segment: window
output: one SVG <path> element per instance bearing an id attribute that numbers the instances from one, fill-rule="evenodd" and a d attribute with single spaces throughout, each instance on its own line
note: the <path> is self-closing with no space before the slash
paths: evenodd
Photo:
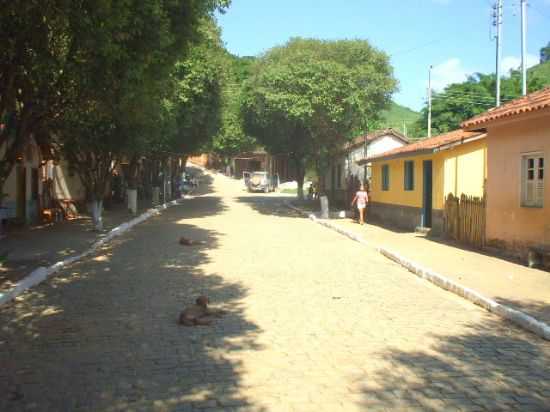
<path id="1" fill-rule="evenodd" d="M 414 161 L 405 161 L 404 164 L 404 190 L 406 191 L 410 191 L 414 190 Z"/>
<path id="2" fill-rule="evenodd" d="M 531 155 L 522 156 L 522 170 L 521 205 L 525 207 L 543 207 L 544 187 L 544 158 L 542 154 L 535 154 Z"/>
<path id="3" fill-rule="evenodd" d="M 385 164 L 387 165 L 382 165 L 382 190 L 384 191 L 388 191 L 389 189 L 389 165 Z"/>

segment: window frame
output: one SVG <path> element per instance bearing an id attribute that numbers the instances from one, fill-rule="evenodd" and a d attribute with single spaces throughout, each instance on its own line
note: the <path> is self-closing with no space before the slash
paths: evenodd
<path id="1" fill-rule="evenodd" d="M 405 160 L 404 163 L 404 191 L 414 191 L 415 189 L 414 178 L 415 173 L 414 166 L 415 168 L 414 161 L 415 160 Z M 409 171 L 409 173 L 406 172 Z"/>
<path id="2" fill-rule="evenodd" d="M 544 152 L 531 152 L 529 153 L 522 153 L 520 159 L 520 207 L 525 208 L 533 208 L 537 209 L 544 208 L 545 171 L 546 161 Z M 529 180 L 532 180 L 534 185 L 535 198 L 532 202 L 528 202 L 527 197 Z M 538 183 L 540 180 L 541 194 L 540 199 L 537 195 L 538 191 Z M 529 168 L 529 160 L 533 159 L 533 167 Z M 529 171 L 533 171 L 533 179 L 529 179 Z M 542 159 L 542 165 L 540 165 L 540 159 Z M 542 178 L 539 177 L 542 170 Z"/>
<path id="3" fill-rule="evenodd" d="M 385 164 L 381 165 L 381 190 L 384 191 L 389 191 L 390 181 L 390 173 L 389 164 Z"/>

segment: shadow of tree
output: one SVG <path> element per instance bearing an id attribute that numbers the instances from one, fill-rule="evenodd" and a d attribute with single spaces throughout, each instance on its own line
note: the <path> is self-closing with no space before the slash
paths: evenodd
<path id="1" fill-rule="evenodd" d="M 98 239 L 98 234 L 93 229 L 93 225 L 89 217 L 84 217 L 79 219 L 63 222 L 36 230 L 32 228 L 28 230 L 12 233 L 8 238 L 3 240 L 0 249 L 0 254 L 7 252 L 7 258 L 0 268 L 0 290 L 8 290 L 33 270 L 40 266 L 48 266 L 83 251 Z M 197 195 L 204 196 L 195 198 L 184 200 L 182 204 L 174 207 L 180 208 L 186 212 L 185 218 L 210 216 L 222 212 L 225 208 L 220 198 L 205 196 L 213 191 L 212 186 L 213 179 L 206 175 L 201 178 L 201 184 L 197 190 Z M 125 205 L 116 205 L 111 211 L 106 213 L 104 221 L 106 230 L 109 230 L 124 222 L 131 220 L 133 216 L 127 211 Z M 150 202 L 139 202 L 141 213 L 150 207 Z"/>
<path id="2" fill-rule="evenodd" d="M 507 322 L 492 316 L 480 324 L 469 324 L 467 333 L 456 335 L 433 335 L 429 337 L 435 343 L 416 350 L 408 351 L 389 348 L 375 355 L 373 362 L 379 366 L 355 383 L 355 391 L 360 392 L 363 398 L 359 403 L 366 410 L 396 410 L 445 411 L 457 410 L 466 411 L 550 411 L 550 343 L 522 331 Z"/>
<path id="3" fill-rule="evenodd" d="M 535 318 L 548 324 L 550 324 L 550 306 L 545 302 L 534 300 L 527 300 L 511 299 L 498 296 L 494 298 L 498 303 L 509 306 L 516 309 L 524 312 Z"/>
<path id="4" fill-rule="evenodd" d="M 241 203 L 246 204 L 254 210 L 262 214 L 267 215 L 283 217 L 306 218 L 302 214 L 286 206 L 285 202 L 292 199 L 287 196 L 283 196 L 275 194 L 265 195 L 260 195 L 253 194 L 246 196 L 242 196 L 236 197 L 236 200 Z"/>
<path id="5" fill-rule="evenodd" d="M 227 282 L 221 274 L 205 272 L 202 268 L 209 262 L 208 251 L 217 247 L 218 233 L 186 223 L 187 212 L 200 208 L 203 215 L 221 210 L 223 204 L 214 197 L 203 197 L 173 208 L 137 227 L 102 250 L 93 258 L 74 265 L 20 297 L 17 301 L 2 307 L 0 314 L 0 411 L 32 409 L 43 411 L 76 410 L 129 411 L 137 410 L 190 411 L 212 408 L 247 407 L 251 410 L 264 410 L 260 405 L 253 405 L 245 394 L 243 378 L 245 371 L 235 355 L 237 351 L 261 349 L 255 338 L 261 331 L 254 323 L 246 319 L 243 306 L 248 290 L 240 284 Z M 181 328 L 177 323 L 178 313 L 200 294 L 207 294 L 214 305 L 223 307 L 229 312 L 210 327 Z M 178 244 L 178 238 L 183 234 L 194 239 L 206 240 L 206 245 L 187 247 Z"/>

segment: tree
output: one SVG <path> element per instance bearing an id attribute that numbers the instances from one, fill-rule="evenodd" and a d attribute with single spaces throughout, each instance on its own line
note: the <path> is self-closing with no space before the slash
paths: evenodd
<path id="1" fill-rule="evenodd" d="M 222 104 L 221 127 L 213 139 L 210 146 L 210 150 L 225 159 L 240 153 L 254 149 L 257 144 L 255 139 L 245 133 L 243 129 L 242 120 L 240 115 L 241 99 L 241 91 L 244 81 L 250 77 L 251 73 L 251 68 L 255 61 L 255 57 L 239 57 L 226 54 L 224 59 L 226 68 L 224 85 L 222 93 Z"/>
<path id="2" fill-rule="evenodd" d="M 172 142 L 172 150 L 188 155 L 198 152 L 203 146 L 208 145 L 221 127 L 222 88 L 225 80 L 224 67 L 224 51 L 220 31 L 213 20 L 208 19 L 203 21 L 202 32 L 202 40 L 193 47 L 186 59 L 177 62 L 172 73 L 173 85 L 173 94 L 172 99 L 176 125 L 175 141 Z"/>
<path id="3" fill-rule="evenodd" d="M 488 75 L 477 73 L 468 78 L 465 82 L 450 84 L 441 93 L 434 93 L 432 99 L 432 135 L 443 133 L 458 129 L 462 122 L 483 112 L 495 106 L 496 75 L 492 74 Z M 521 96 L 521 74 L 519 70 L 512 70 L 509 75 L 501 80 L 501 101 L 505 102 Z M 420 118 L 415 126 L 420 131 L 419 135 L 426 136 L 427 132 L 428 109 L 426 105 L 422 110 Z M 528 76 L 528 91 L 531 92 L 542 89 L 544 82 L 536 76 Z"/>
<path id="4" fill-rule="evenodd" d="M 550 42 L 548 42 L 548 44 L 544 47 L 540 49 L 540 62 L 541 64 L 550 61 Z"/>
<path id="5" fill-rule="evenodd" d="M 59 92 L 63 87 L 66 76 L 64 69 L 72 51 L 66 37 L 68 0 L 48 0 L 42 1 L 30 0 L 23 2 L 5 2 L 0 13 L 0 36 L 3 40 L 0 68 L 0 164 L 0 205 L 2 200 L 2 188 L 14 165 L 18 155 L 24 151 L 31 135 L 41 143 L 45 143 L 49 137 L 48 131 L 50 120 L 56 116 L 66 99 L 65 95 Z"/>
<path id="6" fill-rule="evenodd" d="M 88 199 L 92 206 L 94 222 L 97 228 L 101 227 L 102 201 L 114 167 L 125 155 L 133 158 L 147 148 L 150 143 L 147 135 L 162 118 L 160 102 L 175 62 L 179 59 L 183 59 L 199 36 L 198 28 L 202 19 L 211 14 L 214 9 L 227 4 L 224 0 L 196 1 L 172 0 L 148 0 L 135 3 L 110 1 L 92 2 L 73 2 L 70 24 L 74 56 L 69 67 L 73 89 L 72 100 L 57 124 L 62 149 L 72 168 L 79 176 L 86 189 Z"/>
<path id="7" fill-rule="evenodd" d="M 373 48 L 367 41 L 357 40 L 325 41 L 295 38 L 282 47 L 275 47 L 260 57 L 254 66 L 252 76 L 244 83 L 242 113 L 246 132 L 254 137 L 271 153 L 288 155 L 294 163 L 297 172 L 298 196 L 303 199 L 303 183 L 307 160 L 318 165 L 357 131 L 364 129 L 367 119 L 376 119 L 379 112 L 389 104 L 391 94 L 397 87 L 387 55 Z"/>

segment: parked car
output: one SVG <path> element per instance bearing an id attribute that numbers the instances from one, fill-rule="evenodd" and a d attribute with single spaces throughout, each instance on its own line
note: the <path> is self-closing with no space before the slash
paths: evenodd
<path id="1" fill-rule="evenodd" d="M 265 193 L 269 192 L 274 191 L 277 186 L 276 180 L 276 176 L 270 176 L 267 172 L 261 171 L 251 172 L 247 180 L 247 188 L 249 192 L 254 192 L 261 191 Z"/>

